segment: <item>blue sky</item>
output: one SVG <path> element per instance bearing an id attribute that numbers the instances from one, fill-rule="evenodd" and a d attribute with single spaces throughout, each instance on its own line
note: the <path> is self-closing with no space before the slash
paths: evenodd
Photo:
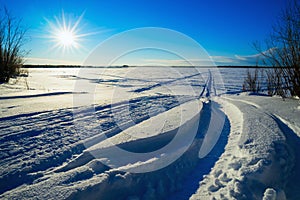
<path id="1" fill-rule="evenodd" d="M 84 1 L 52 0 L 29 0 L 25 1 L 17 0 L 0 0 L 0 5 L 5 5 L 10 11 L 12 15 L 23 19 L 23 23 L 28 29 L 27 34 L 30 38 L 24 47 L 30 50 L 30 54 L 27 55 L 27 63 L 38 64 L 81 64 L 93 49 L 100 43 L 114 35 L 130 29 L 145 27 L 159 27 L 171 29 L 182 33 L 197 41 L 219 65 L 238 65 L 255 64 L 256 52 L 251 45 L 254 41 L 263 41 L 269 34 L 275 21 L 277 16 L 286 5 L 288 1 L 282 0 L 197 0 L 183 1 L 175 0 L 171 1 L 163 0 L 140 1 L 142 0 L 120 1 L 89 0 Z M 77 45 L 71 45 L 63 49 L 58 39 L 54 37 L 59 29 L 56 21 L 61 22 L 64 14 L 66 23 L 72 27 L 82 15 L 82 18 L 76 29 L 76 35 L 84 35 L 76 40 Z M 124 64 L 148 65 L 146 63 L 141 63 L 132 56 Z M 162 55 L 158 56 L 159 59 L 164 59 Z M 166 60 L 174 59 L 166 56 Z M 151 59 L 155 59 L 152 54 Z"/>

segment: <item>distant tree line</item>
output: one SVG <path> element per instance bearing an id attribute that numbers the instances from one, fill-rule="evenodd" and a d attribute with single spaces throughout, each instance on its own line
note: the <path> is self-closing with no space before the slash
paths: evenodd
<path id="1" fill-rule="evenodd" d="M 35 65 L 25 64 L 21 67 L 24 68 L 80 68 L 83 66 L 79 65 L 47 65 L 39 64 Z"/>

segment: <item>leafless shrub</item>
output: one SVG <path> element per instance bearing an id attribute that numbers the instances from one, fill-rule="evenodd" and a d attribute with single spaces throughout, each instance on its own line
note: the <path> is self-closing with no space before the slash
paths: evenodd
<path id="1" fill-rule="evenodd" d="M 300 8 L 299 1 L 295 0 L 290 3 L 285 11 L 280 14 L 277 24 L 273 28 L 273 30 L 269 37 L 265 42 L 265 48 L 268 50 L 263 50 L 259 43 L 255 43 L 254 46 L 260 53 L 262 55 L 264 64 L 274 68 L 267 70 L 267 74 L 268 92 L 272 95 L 279 95 L 284 97 L 288 95 L 295 96 L 300 96 Z"/>
<path id="2" fill-rule="evenodd" d="M 26 30 L 21 27 L 21 20 L 18 19 L 11 16 L 6 8 L 0 9 L 0 83 L 4 83 L 8 82 L 10 78 L 15 77 L 20 74 L 20 69 L 22 66 L 24 61 L 23 58 L 26 52 L 22 51 L 21 47 L 24 45 L 25 38 L 25 34 Z"/>
<path id="3" fill-rule="evenodd" d="M 278 69 L 274 68 L 276 69 L 267 69 L 266 72 L 266 76 L 267 88 L 268 94 L 272 96 L 275 95 L 279 95 L 283 97 L 284 97 L 288 96 L 287 92 L 288 91 L 284 89 L 285 81 L 283 78 L 282 70 Z"/>
<path id="4" fill-rule="evenodd" d="M 252 72 L 248 69 L 246 78 L 245 78 L 243 86 L 243 91 L 249 91 L 254 93 L 258 93 L 261 89 L 262 75 L 263 71 L 258 71 L 260 70 L 256 68 L 254 71 L 255 72 Z M 259 73 L 261 73 L 260 77 L 259 74 Z"/>

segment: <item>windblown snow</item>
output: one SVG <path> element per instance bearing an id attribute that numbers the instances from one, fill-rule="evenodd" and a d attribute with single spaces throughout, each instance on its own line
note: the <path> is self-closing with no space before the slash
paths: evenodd
<path id="1" fill-rule="evenodd" d="M 0 118 L 0 199 L 168 199 L 300 199 L 300 139 L 300 104 L 299 99 L 259 96 L 241 92 L 246 69 L 165 68 L 161 67 L 131 67 L 127 68 L 85 68 L 29 69 L 30 75 L 0 86 L 1 113 Z"/>

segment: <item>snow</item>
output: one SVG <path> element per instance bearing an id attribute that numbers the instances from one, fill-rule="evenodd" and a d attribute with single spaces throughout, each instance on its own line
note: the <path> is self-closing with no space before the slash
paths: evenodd
<path id="1" fill-rule="evenodd" d="M 129 68 L 43 69 L 29 69 L 30 74 L 27 80 L 23 77 L 16 83 L 0 85 L 1 114 L 0 119 L 0 199 L 26 199 L 30 198 L 47 199 L 198 199 L 299 199 L 300 155 L 300 118 L 299 99 L 261 96 L 241 92 L 243 80 L 247 69 L 227 69 L 136 67 Z"/>

